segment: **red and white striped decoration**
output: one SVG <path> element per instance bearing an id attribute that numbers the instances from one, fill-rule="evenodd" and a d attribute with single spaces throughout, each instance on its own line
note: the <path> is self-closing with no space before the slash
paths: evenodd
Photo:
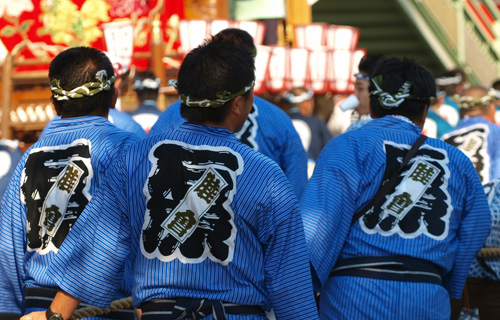
<path id="1" fill-rule="evenodd" d="M 202 20 L 181 20 L 179 29 L 183 55 L 202 43 L 206 38 L 227 28 L 239 28 L 248 32 L 254 39 L 257 49 L 257 54 L 255 62 L 256 72 L 256 78 L 254 92 L 260 94 L 266 91 L 276 93 L 296 87 L 304 87 L 312 89 L 316 93 L 324 93 L 328 91 L 335 93 L 349 93 L 354 91 L 354 74 L 358 72 L 358 65 L 360 60 L 367 52 L 363 49 L 356 49 L 360 33 L 359 28 L 348 26 L 330 25 L 322 23 L 315 23 L 308 25 L 295 26 L 295 37 L 297 44 L 297 48 L 292 48 L 276 46 L 262 46 L 266 26 L 260 21 Z"/>
<path id="2" fill-rule="evenodd" d="M 298 48 L 304 48 L 313 50 L 327 46 L 327 38 L 328 24 L 324 23 L 313 23 L 308 25 L 298 25 L 294 26 L 295 38 Z"/>
<path id="3" fill-rule="evenodd" d="M 255 74 L 256 78 L 254 88 L 254 94 L 260 94 L 266 92 L 266 82 L 268 78 L 269 63 L 273 47 L 267 46 L 257 46 L 257 55 L 255 61 Z"/>
<path id="4" fill-rule="evenodd" d="M 207 39 L 221 31 L 227 28 L 238 28 L 247 31 L 253 38 L 255 45 L 261 45 L 263 42 L 265 30 L 265 24 L 259 21 L 238 21 L 218 19 L 214 20 L 196 20 L 182 19 L 179 23 L 179 33 L 181 45 L 180 51 L 185 54 L 202 44 L 206 38 Z"/>
<path id="5" fill-rule="evenodd" d="M 326 45 L 329 49 L 338 50 L 348 50 L 352 51 L 356 49 L 359 37 L 360 32 L 359 28 L 349 26 L 335 25 L 329 25 L 327 32 L 326 41 Z"/>

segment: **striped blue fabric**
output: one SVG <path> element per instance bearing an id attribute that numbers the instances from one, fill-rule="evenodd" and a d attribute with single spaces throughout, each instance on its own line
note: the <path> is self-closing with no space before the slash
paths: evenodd
<path id="1" fill-rule="evenodd" d="M 116 109 L 110 109 L 109 112 L 108 118 L 111 123 L 121 130 L 133 133 L 137 138 L 141 139 L 145 137 L 146 133 L 138 123 L 127 113 L 120 111 Z M 40 138 L 44 137 L 49 126 L 48 124 L 42 131 Z M 55 116 L 52 121 L 60 118 L 60 116 Z"/>
<path id="2" fill-rule="evenodd" d="M 211 299 L 240 304 L 262 306 L 265 310 L 274 309 L 277 319 L 316 319 L 317 315 L 312 286 L 303 228 L 297 200 L 284 174 L 273 161 L 242 144 L 226 129 L 185 123 L 177 130 L 151 136 L 134 145 L 111 169 L 105 187 L 100 188 L 84 212 L 90 216 L 86 225 L 78 224 L 67 238 L 67 244 L 59 252 L 50 269 L 51 276 L 64 290 L 85 302 L 102 306 L 108 304 L 122 274 L 133 264 L 134 289 L 133 298 L 136 306 L 153 299 L 182 297 Z M 198 185 L 197 177 L 209 171 L 207 165 L 223 178 L 231 188 L 220 194 L 218 199 L 225 199 L 222 211 L 219 202 L 208 210 L 207 220 L 200 220 L 192 235 L 182 242 L 171 243 L 173 231 L 166 221 L 175 215 L 187 188 Z M 261 319 L 264 317 L 228 315 L 229 319 Z M 186 197 L 189 208 L 185 213 L 196 207 L 196 201 Z M 232 214 L 227 224 L 225 219 L 227 211 Z M 233 179 L 225 174 L 234 170 Z M 157 230 L 153 235 L 147 230 Z M 104 210 L 106 215 L 98 214 Z"/>
<path id="3" fill-rule="evenodd" d="M 120 111 L 116 109 L 110 109 L 108 119 L 118 128 L 122 130 L 134 133 L 138 138 L 143 138 L 147 135 L 144 130 L 139 123 L 136 122 L 128 113 Z"/>
<path id="4" fill-rule="evenodd" d="M 300 138 L 287 114 L 276 106 L 265 100 L 259 97 L 255 96 L 253 107 L 242 129 L 236 135 L 243 143 L 269 157 L 279 165 L 288 179 L 299 200 L 301 199 L 307 183 L 307 155 L 302 145 Z M 149 133 L 154 134 L 178 128 L 185 121 L 180 114 L 180 106 L 181 102 L 177 101 L 166 109 L 159 118 Z"/>
<path id="5" fill-rule="evenodd" d="M 491 211 L 492 222 L 491 227 L 491 231 L 483 246 L 486 248 L 500 248 L 500 179 L 495 179 L 484 185 L 485 192 L 487 196 Z M 483 278 L 500 282 L 500 260 L 496 257 L 480 258 L 476 257 L 471 266 L 468 276 L 471 277 Z"/>
<path id="6" fill-rule="evenodd" d="M 398 168 L 403 157 L 420 134 L 420 128 L 400 117 L 387 116 L 370 122 L 358 129 L 334 138 L 323 150 L 307 188 L 301 205 L 310 258 L 321 284 L 320 317 L 331 319 L 449 319 L 450 307 L 448 294 L 455 298 L 460 298 L 468 270 L 474 257 L 481 248 L 489 232 L 491 219 L 487 200 L 476 172 L 470 161 L 463 153 L 440 140 L 428 138 L 402 172 L 395 188 L 351 227 L 352 216 L 362 210 L 376 194 L 382 182 L 390 178 L 390 172 L 385 172 L 387 166 L 394 170 Z M 404 255 L 432 262 L 441 268 L 445 290 L 433 284 L 395 283 L 385 280 L 366 279 L 357 277 L 328 277 L 338 258 Z"/>
<path id="7" fill-rule="evenodd" d="M 0 284 L 0 313 L 14 313 L 29 312 L 34 310 L 24 310 L 24 287 L 42 287 L 57 288 L 57 284 L 47 276 L 48 265 L 57 254 L 60 244 L 75 222 L 85 223 L 86 217 L 80 212 L 99 186 L 110 164 L 114 162 L 120 151 L 128 144 L 138 140 L 132 134 L 119 130 L 103 117 L 89 116 L 67 119 L 56 119 L 49 124 L 44 137 L 31 146 L 25 154 L 18 165 L 2 202 L 0 214 Z M 55 189 L 63 190 L 63 179 L 66 175 L 54 176 L 54 172 L 84 172 L 73 191 L 64 191 L 70 194 L 67 198 L 61 198 L 62 192 L 56 193 L 56 197 L 49 197 Z M 49 211 L 62 201 L 67 205 L 67 210 L 59 219 Z M 62 224 L 54 226 L 55 234 L 42 226 L 51 225 L 52 218 Z M 41 241 L 36 229 L 48 236 Z M 87 159 L 77 147 L 90 152 Z M 124 297 L 113 292 L 113 298 Z M 36 167 L 30 169 L 26 163 L 28 162 Z M 126 286 L 121 286 L 120 290 L 127 290 Z M 67 226 L 64 221 L 71 221 Z M 46 220 L 40 217 L 45 214 Z"/>
<path id="8" fill-rule="evenodd" d="M 487 183 L 491 180 L 500 179 L 500 143 L 500 127 L 495 124 L 490 122 L 481 116 L 474 116 L 461 119 L 455 129 L 446 134 L 441 137 L 442 140 L 447 142 L 463 151 L 471 160 L 479 175 L 483 184 Z"/>
<path id="9" fill-rule="evenodd" d="M 17 165 L 23 154 L 23 153 L 19 147 L 19 142 L 15 140 L 1 139 L 0 142 L 0 163 L 2 163 L 0 170 L 0 200 L 2 197 L 6 190 L 8 185 Z"/>
<path id="10" fill-rule="evenodd" d="M 369 113 L 366 117 L 367 118 L 356 120 L 356 121 L 351 123 L 351 125 L 347 128 L 346 132 L 352 131 L 358 129 L 364 125 L 372 120 L 373 120 L 370 115 Z"/>
<path id="11" fill-rule="evenodd" d="M 156 101 L 152 100 L 146 100 L 135 110 L 128 113 L 133 119 L 135 121 L 141 126 L 145 133 L 149 133 L 151 129 L 155 124 L 162 112 L 157 108 Z"/>

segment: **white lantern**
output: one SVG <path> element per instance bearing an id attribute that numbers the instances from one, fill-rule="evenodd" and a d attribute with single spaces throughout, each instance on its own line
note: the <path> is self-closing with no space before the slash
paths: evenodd
<path id="1" fill-rule="evenodd" d="M 314 23 L 307 25 L 298 25 L 294 26 L 295 36 L 296 43 L 298 48 L 305 48 L 313 50 L 316 49 L 321 48 L 326 46 L 326 40 L 328 24 L 322 23 Z"/>
<path id="2" fill-rule="evenodd" d="M 266 83 L 266 86 L 269 91 L 275 92 L 279 92 L 284 89 L 287 89 L 287 83 L 286 85 L 287 75 L 287 68 L 289 56 L 287 53 L 287 48 L 283 47 L 273 47 L 273 50 L 272 50 L 268 68 L 269 72 L 269 76 Z"/>
<path id="3" fill-rule="evenodd" d="M 328 76 L 328 70 L 331 69 L 331 63 L 328 58 L 329 56 L 327 48 L 320 48 L 322 49 L 311 50 L 308 59 L 309 80 L 311 89 L 316 93 L 325 93 L 328 89 L 328 84 L 327 80 Z"/>
<path id="4" fill-rule="evenodd" d="M 355 50 L 358 42 L 359 36 L 359 28 L 348 26 L 334 25 L 330 25 L 327 31 L 326 44 L 328 48 L 335 50 Z"/>
<path id="5" fill-rule="evenodd" d="M 287 79 L 288 85 L 286 86 L 290 88 L 297 87 L 307 87 L 309 68 L 308 64 L 309 58 L 309 50 L 302 48 L 292 48 L 288 49 L 289 53 L 289 64 L 286 66 L 289 71 L 285 73 L 288 75 Z"/>
<path id="6" fill-rule="evenodd" d="M 207 37 L 209 33 L 209 26 L 208 21 L 204 20 L 186 20 L 182 19 L 179 23 L 179 34 L 181 46 L 180 50 L 185 56 L 188 52 L 202 44 Z"/>
<path id="7" fill-rule="evenodd" d="M 254 93 L 259 94 L 263 93 L 266 89 L 266 82 L 268 78 L 268 68 L 271 55 L 273 47 L 260 45 L 262 46 L 257 46 L 257 55 L 255 61 L 255 74 L 256 78 L 254 88 Z"/>
<path id="8" fill-rule="evenodd" d="M 131 20 L 123 20 L 101 24 L 107 49 L 107 53 L 117 73 L 122 73 L 128 70 L 130 65 L 133 53 L 133 25 Z"/>

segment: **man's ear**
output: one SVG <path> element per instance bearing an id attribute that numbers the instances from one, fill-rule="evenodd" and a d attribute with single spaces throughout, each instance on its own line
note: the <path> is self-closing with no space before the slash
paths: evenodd
<path id="1" fill-rule="evenodd" d="M 491 104 L 490 102 L 489 108 L 488 106 L 487 118 L 490 122 L 495 123 L 496 106 L 493 101 Z"/>
<path id="2" fill-rule="evenodd" d="M 54 107 L 57 115 L 60 116 L 61 116 L 61 109 L 59 105 L 58 100 L 56 100 L 53 96 L 53 94 L 50 99 L 52 104 L 53 104 Z"/>
<path id="3" fill-rule="evenodd" d="M 115 109 L 116 103 L 119 96 L 119 90 L 115 87 L 113 87 L 113 95 L 111 104 L 110 109 Z"/>
<path id="4" fill-rule="evenodd" d="M 232 113 L 233 113 L 238 116 L 242 115 L 241 114 L 240 108 L 242 101 L 243 103 L 242 98 L 243 100 L 242 96 L 239 96 L 235 98 L 231 101 L 231 106 L 230 108 Z"/>

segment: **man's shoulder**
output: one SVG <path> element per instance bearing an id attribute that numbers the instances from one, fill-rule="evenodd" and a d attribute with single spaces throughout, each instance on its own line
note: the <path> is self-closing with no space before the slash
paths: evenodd
<path id="1" fill-rule="evenodd" d="M 169 115 L 179 115 L 180 117 L 180 113 L 181 101 L 179 100 L 177 100 L 166 108 L 162 113 L 162 114 Z"/>
<path id="2" fill-rule="evenodd" d="M 99 129 L 98 128 L 96 132 L 100 138 L 100 139 L 114 143 L 131 143 L 140 140 L 140 139 L 137 135 L 130 131 L 127 131 L 117 127 L 114 125 L 109 125 L 111 126 L 106 126 Z M 92 140 L 91 136 L 88 137 Z"/>
<path id="3" fill-rule="evenodd" d="M 495 132 L 497 126 L 494 124 L 479 116 L 480 117 L 473 117 L 465 118 L 460 121 L 457 126 L 450 131 L 443 135 L 444 140 L 448 137 L 457 135 L 462 134 L 469 131 L 480 129 L 486 130 L 487 127 L 488 131 L 494 130 Z"/>
<path id="4" fill-rule="evenodd" d="M 276 105 L 262 98 L 255 96 L 254 103 L 258 109 L 259 115 L 261 115 L 271 117 L 276 117 L 279 119 L 285 119 L 289 120 L 289 118 L 288 114 Z"/>

